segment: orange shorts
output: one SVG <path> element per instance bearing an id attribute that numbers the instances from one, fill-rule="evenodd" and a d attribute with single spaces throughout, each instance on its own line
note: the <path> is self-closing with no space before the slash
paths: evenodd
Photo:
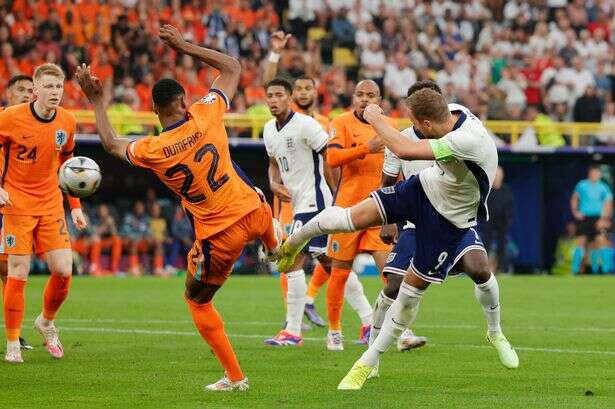
<path id="1" fill-rule="evenodd" d="M 262 206 L 248 214 L 226 229 L 206 239 L 195 242 L 187 257 L 188 272 L 196 279 L 204 283 L 221 286 L 228 278 L 236 261 L 240 256 L 246 244 L 267 234 L 273 235 L 272 216 L 271 208 L 266 202 L 262 202 Z"/>
<path id="2" fill-rule="evenodd" d="M 380 233 L 381 227 L 373 227 L 366 230 L 349 233 L 339 233 L 330 235 L 328 241 L 327 255 L 333 259 L 341 261 L 352 261 L 358 253 L 369 253 L 379 251 L 383 251 L 390 252 L 392 247 L 384 243 L 380 238 Z"/>
<path id="3" fill-rule="evenodd" d="M 36 248 L 36 253 L 45 253 L 51 250 L 60 249 L 71 249 L 71 244 L 64 213 L 60 213 L 53 215 L 37 216 L 15 215 L 11 214 L 7 215 L 1 215 L 2 221 L 0 253 L 18 255 L 29 255 L 34 254 L 33 248 Z"/>

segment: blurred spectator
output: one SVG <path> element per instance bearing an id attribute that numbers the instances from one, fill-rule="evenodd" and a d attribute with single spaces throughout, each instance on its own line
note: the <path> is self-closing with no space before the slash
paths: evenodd
<path id="1" fill-rule="evenodd" d="M 561 133 L 555 125 L 553 119 L 541 111 L 535 106 L 528 106 L 525 115 L 525 120 L 532 122 L 532 126 L 525 131 L 522 137 L 531 137 L 532 134 L 538 144 L 546 146 L 552 146 L 556 147 L 565 145 L 565 141 Z"/>
<path id="2" fill-rule="evenodd" d="M 568 222 L 566 226 L 565 234 L 558 239 L 554 256 L 555 260 L 551 270 L 551 274 L 556 275 L 568 275 L 572 274 L 572 269 L 574 252 L 577 245 L 577 240 L 576 236 L 577 234 L 575 222 Z"/>
<path id="3" fill-rule="evenodd" d="M 593 164 L 589 169 L 588 178 L 584 179 L 577 183 L 570 201 L 571 211 L 577 223 L 578 245 L 575 251 L 573 261 L 573 271 L 576 275 L 583 271 L 585 255 L 588 249 L 600 249 L 604 247 L 608 247 L 603 240 L 594 241 L 597 235 L 601 235 L 607 232 L 611 227 L 611 223 L 613 203 L 613 198 L 612 191 L 608 185 L 601 180 L 601 172 L 599 166 Z"/>
<path id="4" fill-rule="evenodd" d="M 150 227 L 150 217 L 146 214 L 144 202 L 140 201 L 136 201 L 133 206 L 133 212 L 125 214 L 120 232 L 123 239 L 124 246 L 128 249 L 129 259 L 129 274 L 136 276 L 142 276 L 142 269 L 139 254 L 144 254 L 148 253 L 153 243 Z"/>
<path id="5" fill-rule="evenodd" d="M 171 225 L 171 237 L 174 239 L 169 243 L 165 245 L 165 265 L 170 266 L 177 267 L 178 258 L 181 257 L 180 262 L 183 262 L 194 242 L 194 235 L 190 221 L 181 206 L 176 206 L 175 214 L 174 214 Z"/>
<path id="6" fill-rule="evenodd" d="M 508 234 L 510 228 L 515 218 L 515 205 L 512 191 L 508 185 L 503 182 L 504 178 L 504 172 L 502 167 L 498 166 L 492 189 L 488 198 L 489 220 L 483 224 L 481 231 L 489 257 L 491 271 L 498 272 L 510 272 L 511 266 L 507 258 Z"/>
<path id="7" fill-rule="evenodd" d="M 304 73 L 318 79 L 319 109 L 324 113 L 339 112 L 349 108 L 352 84 L 360 70 L 367 77 L 387 81 L 384 97 L 393 108 L 402 95 L 402 82 L 411 79 L 408 68 L 420 79 L 435 78 L 454 100 L 475 109 L 482 119 L 503 119 L 515 117 L 528 105 L 543 106 L 554 121 L 572 120 L 575 104 L 589 85 L 596 85 L 602 115 L 615 94 L 615 9 L 609 1 L 550 0 L 546 2 L 514 0 L 427 1 L 333 0 L 212 0 L 208 1 L 130 0 L 108 2 L 47 0 L 43 2 L 21 1 L 8 2 L 1 8 L 0 37 L 0 88 L 13 74 L 31 74 L 34 67 L 44 61 L 56 61 L 66 70 L 67 82 L 64 105 L 72 109 L 88 107 L 71 76 L 79 63 L 88 62 L 104 84 L 104 102 L 116 109 L 151 110 L 150 90 L 154 82 L 163 77 L 174 77 L 184 84 L 188 100 L 192 101 L 209 88 L 216 74 L 215 70 L 164 48 L 156 35 L 159 25 L 169 22 L 178 26 L 188 40 L 215 48 L 241 59 L 243 72 L 240 85 L 231 107 L 237 112 L 264 112 L 262 85 L 258 83 L 259 64 L 267 51 L 270 32 L 282 28 L 294 34 L 280 60 L 280 73 Z M 334 47 L 345 47 L 350 51 L 343 63 L 353 65 L 353 56 L 359 60 L 360 67 L 333 66 Z M 135 128 L 121 133 L 143 133 Z M 504 92 L 499 94 L 492 89 L 495 84 Z M 402 54 L 409 63 L 400 64 Z M 502 106 L 502 95 L 508 106 Z"/>
<path id="8" fill-rule="evenodd" d="M 120 272 L 120 264 L 122 253 L 122 241 L 118 231 L 115 219 L 111 213 L 109 207 L 105 204 L 98 205 L 96 217 L 92 217 L 91 226 L 92 233 L 91 240 L 90 258 L 89 275 L 104 275 L 106 271 L 102 269 L 101 260 L 101 254 L 103 250 L 110 250 L 110 272 L 115 275 Z"/>
<path id="9" fill-rule="evenodd" d="M 108 109 L 108 113 L 112 115 L 114 114 L 118 116 L 117 123 L 115 120 L 114 127 L 119 135 L 140 135 L 144 134 L 144 129 L 137 119 L 129 117 L 137 112 L 130 106 L 136 103 L 135 99 L 136 93 L 129 92 L 117 93 L 114 102 Z"/>
<path id="10" fill-rule="evenodd" d="M 153 251 L 154 252 L 153 271 L 155 275 L 164 275 L 168 272 L 170 273 L 169 269 L 163 269 L 164 255 L 164 246 L 172 241 L 168 234 L 167 222 L 162 215 L 161 207 L 158 203 L 154 203 L 150 209 L 150 213 L 151 217 L 149 222 L 149 226 L 151 234 Z M 169 268 L 173 266 L 168 265 Z"/>
<path id="11" fill-rule="evenodd" d="M 606 105 L 605 110 L 602 116 L 602 120 L 601 121 L 603 125 L 608 126 L 615 127 L 615 102 L 607 102 Z M 602 143 L 606 145 L 615 146 L 615 129 L 611 128 L 611 130 L 606 130 L 602 131 L 597 135 L 597 139 Z"/>
<path id="12" fill-rule="evenodd" d="M 602 112 L 600 100 L 596 92 L 596 86 L 591 85 L 586 88 L 584 93 L 575 103 L 573 110 L 573 120 L 576 122 L 600 123 L 602 119 Z"/>

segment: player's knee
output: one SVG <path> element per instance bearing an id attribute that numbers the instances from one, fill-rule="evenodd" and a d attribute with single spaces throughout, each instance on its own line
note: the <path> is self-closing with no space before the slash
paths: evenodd
<path id="1" fill-rule="evenodd" d="M 65 257 L 60 257 L 53 261 L 48 261 L 48 266 L 50 271 L 54 274 L 66 277 L 72 275 L 72 257 L 68 256 L 63 256 Z"/>
<path id="2" fill-rule="evenodd" d="M 28 277 L 30 268 L 30 264 L 29 260 L 23 260 L 20 259 L 16 260 L 9 261 L 9 267 L 8 265 L 7 275 L 21 280 L 26 280 Z"/>
<path id="3" fill-rule="evenodd" d="M 392 299 L 396 299 L 399 291 L 399 289 L 403 280 L 403 276 L 396 274 L 388 274 L 387 279 L 388 279 L 387 284 L 383 290 L 383 292 L 388 298 Z"/>

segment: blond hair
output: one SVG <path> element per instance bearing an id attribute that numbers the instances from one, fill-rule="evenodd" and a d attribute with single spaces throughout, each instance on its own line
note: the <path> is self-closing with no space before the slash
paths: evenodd
<path id="1" fill-rule="evenodd" d="M 36 81 L 40 80 L 43 75 L 50 75 L 59 78 L 63 80 L 66 76 L 60 66 L 52 63 L 46 63 L 37 67 L 34 71 L 33 79 Z"/>
<path id="2" fill-rule="evenodd" d="M 424 88 L 415 92 L 406 99 L 405 103 L 410 110 L 413 116 L 418 120 L 429 120 L 438 123 L 444 122 L 450 114 L 450 111 L 444 98 L 441 94 L 430 88 Z"/>

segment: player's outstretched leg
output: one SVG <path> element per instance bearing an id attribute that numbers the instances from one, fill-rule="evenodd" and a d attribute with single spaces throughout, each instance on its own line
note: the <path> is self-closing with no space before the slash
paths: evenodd
<path id="1" fill-rule="evenodd" d="M 350 209 L 333 206 L 326 208 L 299 229 L 292 233 L 282 245 L 279 251 L 277 265 L 278 271 L 288 271 L 294 263 L 296 258 L 308 242 L 314 237 L 339 232 L 350 232 L 355 230 L 350 215 Z"/>
<path id="2" fill-rule="evenodd" d="M 367 351 L 355 363 L 351 369 L 338 385 L 338 389 L 345 390 L 359 390 L 378 365 L 380 355 L 384 353 L 399 337 L 405 329 L 412 324 L 418 312 L 419 304 L 428 283 L 418 278 L 411 273 L 407 273 L 406 280 L 401 285 L 397 298 L 386 313 L 383 326 L 379 334 Z"/>
<path id="3" fill-rule="evenodd" d="M 499 286 L 496 277 L 489 270 L 487 255 L 483 250 L 470 250 L 461 258 L 461 270 L 467 273 L 470 278 L 475 282 L 475 295 L 478 301 L 481 305 L 484 311 L 488 326 L 487 339 L 494 347 L 498 353 L 501 363 L 507 368 L 512 369 L 517 368 L 519 364 L 519 360 L 516 352 L 502 332 L 500 322 Z"/>

